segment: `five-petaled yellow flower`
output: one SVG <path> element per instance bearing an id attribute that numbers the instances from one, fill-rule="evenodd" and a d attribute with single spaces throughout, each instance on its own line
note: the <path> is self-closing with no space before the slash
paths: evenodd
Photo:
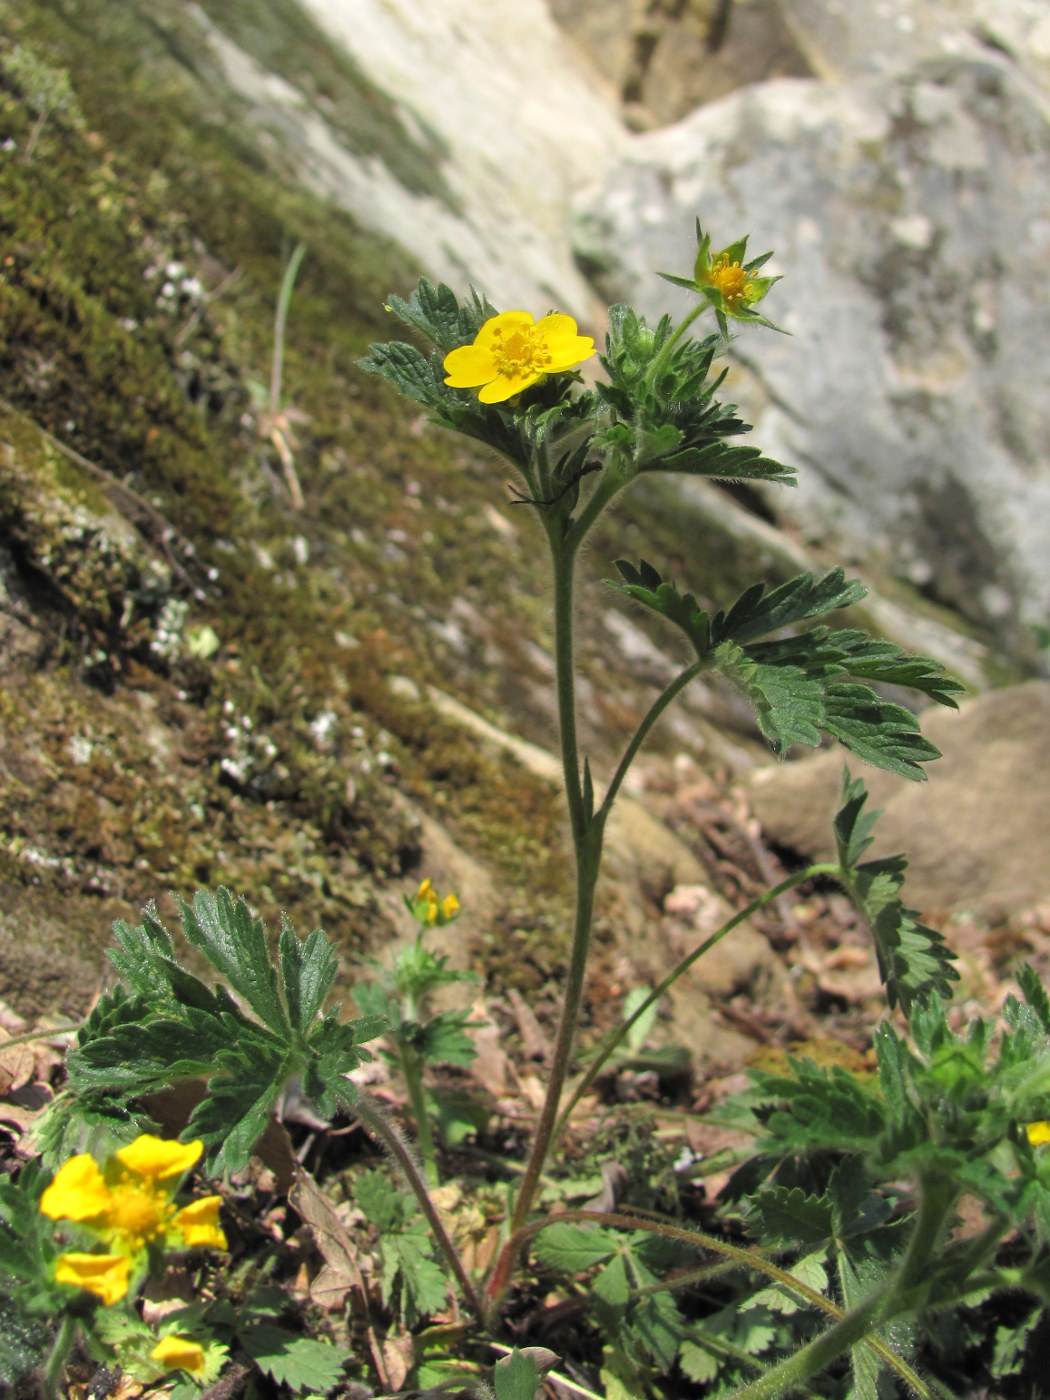
<path id="1" fill-rule="evenodd" d="M 180 1369 L 196 1375 L 202 1374 L 205 1366 L 205 1353 L 201 1346 L 190 1339 L 174 1335 L 169 1335 L 161 1340 L 150 1353 L 150 1358 L 168 1370 Z"/>
<path id="2" fill-rule="evenodd" d="M 452 350 L 445 358 L 446 384 L 454 388 L 478 389 L 479 400 L 487 405 L 504 402 L 550 374 L 568 372 L 595 353 L 594 339 L 579 335 L 575 320 L 566 314 L 551 313 L 536 323 L 529 312 L 513 310 L 501 313 L 485 322 L 472 344 Z"/>
<path id="3" fill-rule="evenodd" d="M 1050 1142 L 1050 1122 L 1044 1121 L 1038 1121 L 1025 1124 L 1026 1135 L 1031 1146 L 1043 1145 Z"/>
<path id="4" fill-rule="evenodd" d="M 204 1145 L 199 1141 L 187 1144 L 162 1140 L 147 1134 L 116 1152 L 103 1171 L 88 1153 L 77 1154 L 65 1163 L 40 1198 L 40 1211 L 49 1218 L 71 1220 L 89 1231 L 109 1248 L 106 1254 L 65 1253 L 58 1257 L 55 1280 L 84 1288 L 110 1304 L 128 1293 L 130 1265 L 155 1241 L 169 1249 L 228 1247 L 218 1220 L 220 1196 L 203 1197 L 180 1209 L 172 1201 L 184 1174 L 200 1159 Z"/>

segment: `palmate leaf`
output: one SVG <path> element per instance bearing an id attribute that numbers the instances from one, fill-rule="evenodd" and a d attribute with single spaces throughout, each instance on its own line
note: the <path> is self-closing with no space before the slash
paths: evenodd
<path id="1" fill-rule="evenodd" d="M 173 959 L 174 944 L 150 909 L 147 922 L 137 930 L 118 924 L 115 961 L 137 990 L 130 997 L 120 987 L 103 999 L 80 1035 L 67 1063 L 72 1092 L 130 1108 L 137 1096 L 188 1078 L 204 1078 L 209 1092 L 194 1112 L 188 1132 L 199 1135 L 206 1144 L 211 1171 L 243 1168 L 286 1081 L 299 1076 L 305 1093 L 327 1117 L 356 1102 L 356 1090 L 346 1075 L 371 1056 L 362 1043 L 382 1033 L 387 1023 L 380 1015 L 340 1022 L 335 1011 L 319 1014 L 336 972 L 335 953 L 320 930 L 300 943 L 287 919 L 282 925 L 276 960 L 271 958 L 266 930 L 245 902 L 220 889 L 215 895 L 199 892 L 192 907 L 182 904 L 185 935 L 225 977 L 257 1019 L 250 1017 L 223 984 L 213 991 Z"/>
<path id="2" fill-rule="evenodd" d="M 903 854 L 861 863 L 860 858 L 871 843 L 871 831 L 878 812 L 864 812 L 868 794 L 861 779 L 855 779 L 845 770 L 840 807 L 834 822 L 839 858 L 851 898 L 867 922 L 874 939 L 879 970 L 891 1008 L 899 1003 L 907 1014 L 915 1003 L 927 1001 L 932 994 L 951 997 L 951 982 L 958 979 L 953 955 L 940 933 L 922 923 L 917 912 L 905 907 L 900 897 L 907 862 Z"/>
<path id="3" fill-rule="evenodd" d="M 953 707 L 962 686 L 930 658 L 907 655 L 893 643 L 874 641 L 855 628 L 836 631 L 820 626 L 799 634 L 760 642 L 767 634 L 853 604 L 865 595 L 864 587 L 836 568 L 819 579 L 805 573 L 768 592 L 761 583 L 747 590 L 727 612 L 707 613 L 691 594 L 683 594 L 644 559 L 638 567 L 622 560 L 616 562 L 624 582 L 608 585 L 679 626 L 693 645 L 700 663 L 723 674 L 752 703 L 762 732 L 778 752 L 794 743 L 816 746 L 824 732 L 875 766 L 921 781 L 926 776 L 921 765 L 940 755 L 936 747 L 923 737 L 913 712 L 880 696 L 869 682 L 911 685 L 943 704 Z"/>

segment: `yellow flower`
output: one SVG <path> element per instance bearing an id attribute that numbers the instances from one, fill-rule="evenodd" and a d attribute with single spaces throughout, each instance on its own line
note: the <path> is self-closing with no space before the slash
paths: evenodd
<path id="1" fill-rule="evenodd" d="M 168 1248 L 226 1247 L 226 1239 L 217 1224 L 218 1196 L 204 1198 L 179 1210 L 172 1200 L 182 1175 L 199 1160 L 204 1146 L 199 1140 L 189 1144 L 162 1140 L 146 1134 L 115 1153 L 104 1174 L 88 1154 L 79 1154 L 65 1162 L 41 1197 L 40 1211 L 51 1219 L 70 1219 L 86 1227 L 117 1254 L 134 1257 L 156 1240 L 163 1240 Z"/>
<path id="2" fill-rule="evenodd" d="M 202 1374 L 205 1366 L 205 1354 L 203 1348 L 197 1343 L 187 1338 L 172 1335 L 164 1338 L 150 1351 L 150 1359 L 156 1362 L 167 1370 L 181 1369 L 193 1374 Z"/>
<path id="3" fill-rule="evenodd" d="M 227 1250 L 227 1240 L 218 1222 L 218 1213 L 222 1198 L 216 1195 L 197 1199 L 182 1209 L 174 1217 L 172 1223 L 174 1229 L 180 1230 L 186 1248 L 213 1248 L 221 1250 Z"/>
<path id="4" fill-rule="evenodd" d="M 712 252 L 710 235 L 704 233 L 698 219 L 696 230 L 698 248 L 692 278 L 666 273 L 659 274 L 664 280 L 701 294 L 714 309 L 722 332 L 727 334 L 727 318 L 742 321 L 751 321 L 776 329 L 771 322 L 753 308 L 764 299 L 770 289 L 779 278 L 759 275 L 760 270 L 773 254 L 768 253 L 746 261 L 748 237 L 743 238 L 717 252 Z"/>
<path id="5" fill-rule="evenodd" d="M 420 883 L 413 902 L 406 901 L 414 917 L 427 927 L 442 926 L 453 918 L 460 911 L 460 904 L 455 894 L 450 894 L 440 901 L 429 878 Z"/>
<path id="6" fill-rule="evenodd" d="M 62 1253 L 56 1260 L 55 1281 L 78 1287 L 101 1299 L 105 1306 L 110 1306 L 125 1297 L 128 1290 L 130 1263 L 128 1256 L 81 1253 Z"/>
<path id="7" fill-rule="evenodd" d="M 580 335 L 573 317 L 559 313 L 549 314 L 536 323 L 529 312 L 515 310 L 501 313 L 485 322 L 472 344 L 452 350 L 445 358 L 446 384 L 455 388 L 477 388 L 480 402 L 491 404 L 504 402 L 550 374 L 568 372 L 595 353 L 594 339 Z"/>
<path id="8" fill-rule="evenodd" d="M 1025 1129 L 1030 1145 L 1037 1146 L 1050 1143 L 1050 1121 L 1038 1121 L 1025 1125 Z"/>

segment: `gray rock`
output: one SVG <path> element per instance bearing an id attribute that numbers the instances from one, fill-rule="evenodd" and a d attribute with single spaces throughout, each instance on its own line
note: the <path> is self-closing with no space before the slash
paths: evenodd
<path id="1" fill-rule="evenodd" d="M 1044 196 L 1050 177 L 1050 123 L 1045 102 L 1003 56 L 946 56 L 887 77 L 865 78 L 847 88 L 831 82 L 784 79 L 741 90 L 665 130 L 636 138 L 626 159 L 580 199 L 577 244 L 585 265 L 600 270 L 604 291 L 656 317 L 671 304 L 682 313 L 689 299 L 651 274 L 692 269 L 694 216 L 698 213 L 718 244 L 750 231 L 753 253 L 776 249 L 772 270 L 786 274 L 763 307 L 792 337 L 749 329 L 738 339 L 731 391 L 756 425 L 755 442 L 771 455 L 802 467 L 799 493 L 771 497 L 813 543 L 829 535 L 875 569 L 883 565 L 1000 634 L 1007 647 L 1030 657 L 1050 609 L 1050 478 L 1045 451 L 1050 435 L 1050 366 L 1046 287 L 1050 281 L 1050 228 Z"/>
<path id="2" fill-rule="evenodd" d="M 305 187 L 349 212 L 363 225 L 388 236 L 413 256 L 424 270 L 464 291 L 472 283 L 503 307 L 520 305 L 539 314 L 553 305 L 584 319 L 594 307 L 593 293 L 573 262 L 567 233 L 570 201 L 578 186 L 606 166 L 622 148 L 627 136 L 596 78 L 572 51 L 541 0 L 520 0 L 512 7 L 475 8 L 468 17 L 453 1 L 305 0 L 303 5 L 349 68 L 343 87 L 319 97 L 304 66 L 275 73 L 195 5 L 186 9 L 199 28 L 201 48 L 219 73 L 218 83 L 247 101 L 262 155 L 278 169 L 293 168 Z M 385 112 L 385 130 L 363 134 L 336 118 L 348 103 L 362 122 L 362 108 Z"/>
<path id="3" fill-rule="evenodd" d="M 853 776 L 863 776 L 869 790 L 869 807 L 883 809 L 868 858 L 903 852 L 909 859 L 904 902 L 927 913 L 966 912 L 993 923 L 1050 899 L 1050 767 L 1045 738 L 1050 727 L 1050 682 L 1037 681 L 989 693 L 963 703 L 958 714 L 940 708 L 925 712 L 923 731 L 942 751 L 943 757 L 929 766 L 929 784 L 918 784 L 853 763 Z M 844 754 L 839 750 L 757 771 L 751 778 L 750 801 L 769 838 L 818 860 L 833 858 L 832 820 L 841 787 Z"/>

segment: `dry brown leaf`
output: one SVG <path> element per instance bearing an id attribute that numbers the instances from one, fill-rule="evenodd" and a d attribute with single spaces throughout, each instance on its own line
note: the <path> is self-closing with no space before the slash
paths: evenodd
<path id="1" fill-rule="evenodd" d="M 382 1350 L 390 1384 L 390 1389 L 394 1391 L 400 1390 L 415 1361 L 413 1342 L 409 1334 L 389 1334 L 383 1339 Z"/>
<path id="2" fill-rule="evenodd" d="M 346 1270 L 326 1263 L 310 1285 L 309 1296 L 316 1305 L 326 1310 L 342 1310 L 346 1304 L 347 1295 L 357 1286 L 357 1282 Z"/>
<path id="3" fill-rule="evenodd" d="M 0 1028 L 0 1098 L 28 1084 L 35 1074 L 36 1059 L 32 1046 L 26 1043 L 11 1045 L 4 1043 L 11 1039 L 11 1035 L 6 1029 Z"/>
<path id="4" fill-rule="evenodd" d="M 501 1031 L 495 1023 L 490 1023 L 472 1029 L 472 1038 L 477 1054 L 470 1066 L 471 1077 L 496 1098 L 501 1098 L 507 1093 L 508 1077 L 508 1058 L 501 1044 Z"/>

